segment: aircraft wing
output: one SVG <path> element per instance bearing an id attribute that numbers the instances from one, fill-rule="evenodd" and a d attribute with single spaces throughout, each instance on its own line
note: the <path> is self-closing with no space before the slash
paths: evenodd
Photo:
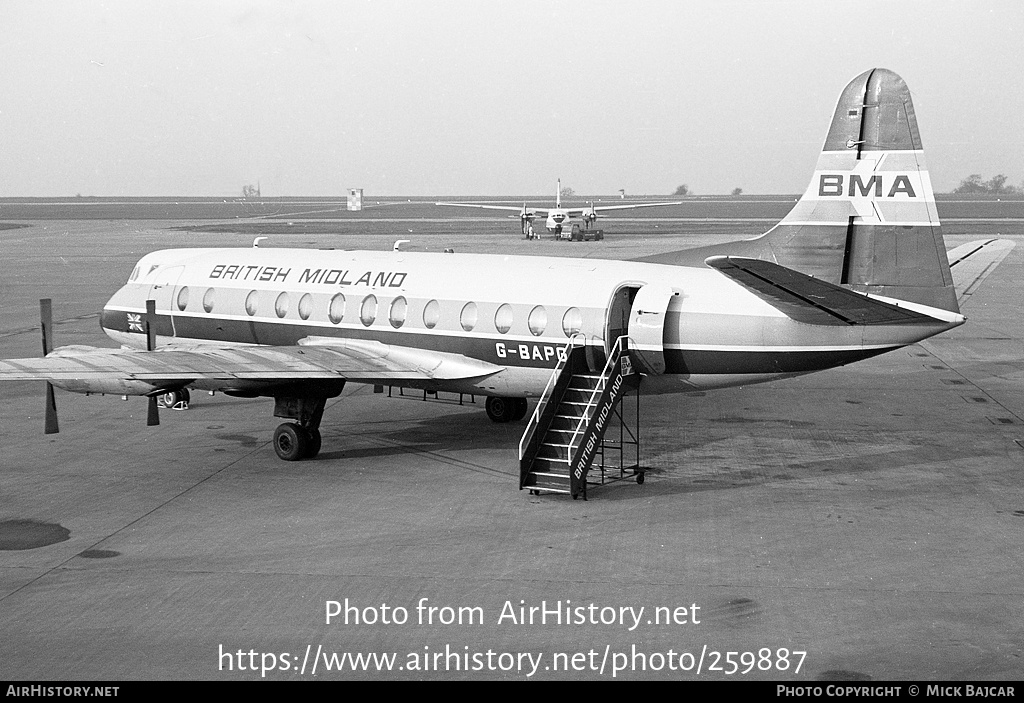
<path id="1" fill-rule="evenodd" d="M 978 288 L 984 280 L 1016 245 L 1012 240 L 990 239 L 971 242 L 952 249 L 947 253 L 951 273 L 958 298 L 958 304 L 962 306 Z"/>
<path id="2" fill-rule="evenodd" d="M 230 383 L 234 381 L 293 381 L 313 379 L 343 379 L 365 382 L 387 382 L 464 379 L 484 377 L 501 370 L 498 366 L 456 354 L 389 345 L 369 340 L 349 340 L 334 338 L 306 337 L 295 346 L 234 345 L 230 346 L 196 345 L 189 348 L 166 348 L 153 351 L 143 351 L 74 346 L 60 348 L 43 358 L 0 360 L 0 380 L 43 380 L 87 386 L 89 382 L 142 382 L 158 386 L 202 379 Z"/>
<path id="3" fill-rule="evenodd" d="M 524 207 L 467 203 L 441 202 L 436 202 L 434 205 L 496 210 L 520 213 L 524 212 Z M 544 208 L 526 207 L 526 211 L 534 214 L 545 215 L 549 212 L 550 208 Z"/>
<path id="4" fill-rule="evenodd" d="M 936 319 L 924 314 L 870 297 L 857 292 L 764 260 L 726 256 L 714 256 L 706 259 L 706 264 L 739 283 L 796 321 L 817 325 L 863 325 L 936 323 Z"/>
<path id="5" fill-rule="evenodd" d="M 653 207 L 679 205 L 684 201 L 676 201 L 674 202 L 636 203 L 637 204 L 606 205 L 580 208 L 578 209 L 571 209 L 571 213 L 582 213 L 583 211 L 592 209 L 599 212 L 614 210 L 620 210 Z"/>

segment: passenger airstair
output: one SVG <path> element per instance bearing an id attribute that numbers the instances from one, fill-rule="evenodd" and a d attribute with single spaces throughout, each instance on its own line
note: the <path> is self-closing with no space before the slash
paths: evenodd
<path id="1" fill-rule="evenodd" d="M 520 489 L 529 489 L 532 494 L 555 493 L 587 498 L 587 487 L 635 476 L 637 483 L 643 483 L 644 474 L 639 464 L 639 374 L 635 372 L 628 350 L 627 336 L 617 340 L 602 371 L 597 374 L 591 372 L 587 359 L 587 349 L 572 339 L 561 355 L 520 443 Z M 630 391 L 636 395 L 636 408 L 628 413 L 624 400 Z M 587 477 L 593 467 L 599 474 Z"/>

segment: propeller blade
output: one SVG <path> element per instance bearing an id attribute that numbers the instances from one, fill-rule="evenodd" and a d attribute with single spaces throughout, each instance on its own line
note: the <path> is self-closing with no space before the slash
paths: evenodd
<path id="1" fill-rule="evenodd" d="M 160 424 L 159 417 L 159 412 L 157 402 L 157 396 L 153 395 L 148 397 L 147 426 L 156 426 Z"/>
<path id="2" fill-rule="evenodd" d="M 52 299 L 40 299 L 40 313 L 43 355 L 45 356 L 53 350 L 52 331 Z M 51 434 L 58 433 L 59 429 L 56 409 L 54 389 L 52 383 L 46 382 L 44 434 Z"/>
<path id="3" fill-rule="evenodd" d="M 146 301 L 146 323 L 145 323 L 147 343 L 147 351 L 153 351 L 156 346 L 156 332 L 155 328 L 156 318 L 156 301 L 151 299 Z M 157 397 L 155 394 L 148 397 L 147 426 L 156 426 L 160 424 L 159 417 L 159 412 L 157 404 Z"/>
<path id="4" fill-rule="evenodd" d="M 156 313 L 155 309 L 156 305 L 156 300 L 151 299 L 146 301 L 146 325 L 147 347 L 147 351 L 153 351 L 156 346 L 156 333 L 155 329 Z"/>
<path id="5" fill-rule="evenodd" d="M 45 413 L 45 417 L 44 434 L 50 434 L 59 433 L 59 430 L 53 385 L 47 381 L 46 386 Z"/>

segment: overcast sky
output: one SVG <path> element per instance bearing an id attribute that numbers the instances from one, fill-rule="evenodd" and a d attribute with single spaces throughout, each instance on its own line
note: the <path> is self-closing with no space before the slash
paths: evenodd
<path id="1" fill-rule="evenodd" d="M 557 177 L 579 194 L 669 194 L 683 182 L 698 194 L 803 192 L 838 98 L 849 79 L 874 66 L 892 69 L 906 80 L 912 92 L 935 189 L 948 192 L 970 173 L 1007 175 L 1014 185 L 1024 181 L 1024 3 L 1013 0 L 703 1 L 659 0 L 333 0 L 322 2 L 250 0 L 188 2 L 4 0 L 0 13 L 0 196 L 127 195 L 240 195 L 243 184 L 259 182 L 264 195 L 341 195 L 350 187 L 362 187 L 368 196 L 553 194 Z"/>

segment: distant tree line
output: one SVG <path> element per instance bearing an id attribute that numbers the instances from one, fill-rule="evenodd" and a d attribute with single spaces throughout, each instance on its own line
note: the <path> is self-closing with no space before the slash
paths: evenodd
<path id="1" fill-rule="evenodd" d="M 682 185 L 678 186 L 672 195 L 675 196 L 691 196 L 695 194 L 686 183 Z M 732 197 L 741 195 L 743 191 L 742 188 L 736 187 L 731 192 Z"/>
<path id="2" fill-rule="evenodd" d="M 1024 188 L 1007 184 L 1007 176 L 999 174 L 984 182 L 980 174 L 973 174 L 962 180 L 962 181 L 951 193 L 958 194 L 1012 195 L 1024 195 Z"/>

